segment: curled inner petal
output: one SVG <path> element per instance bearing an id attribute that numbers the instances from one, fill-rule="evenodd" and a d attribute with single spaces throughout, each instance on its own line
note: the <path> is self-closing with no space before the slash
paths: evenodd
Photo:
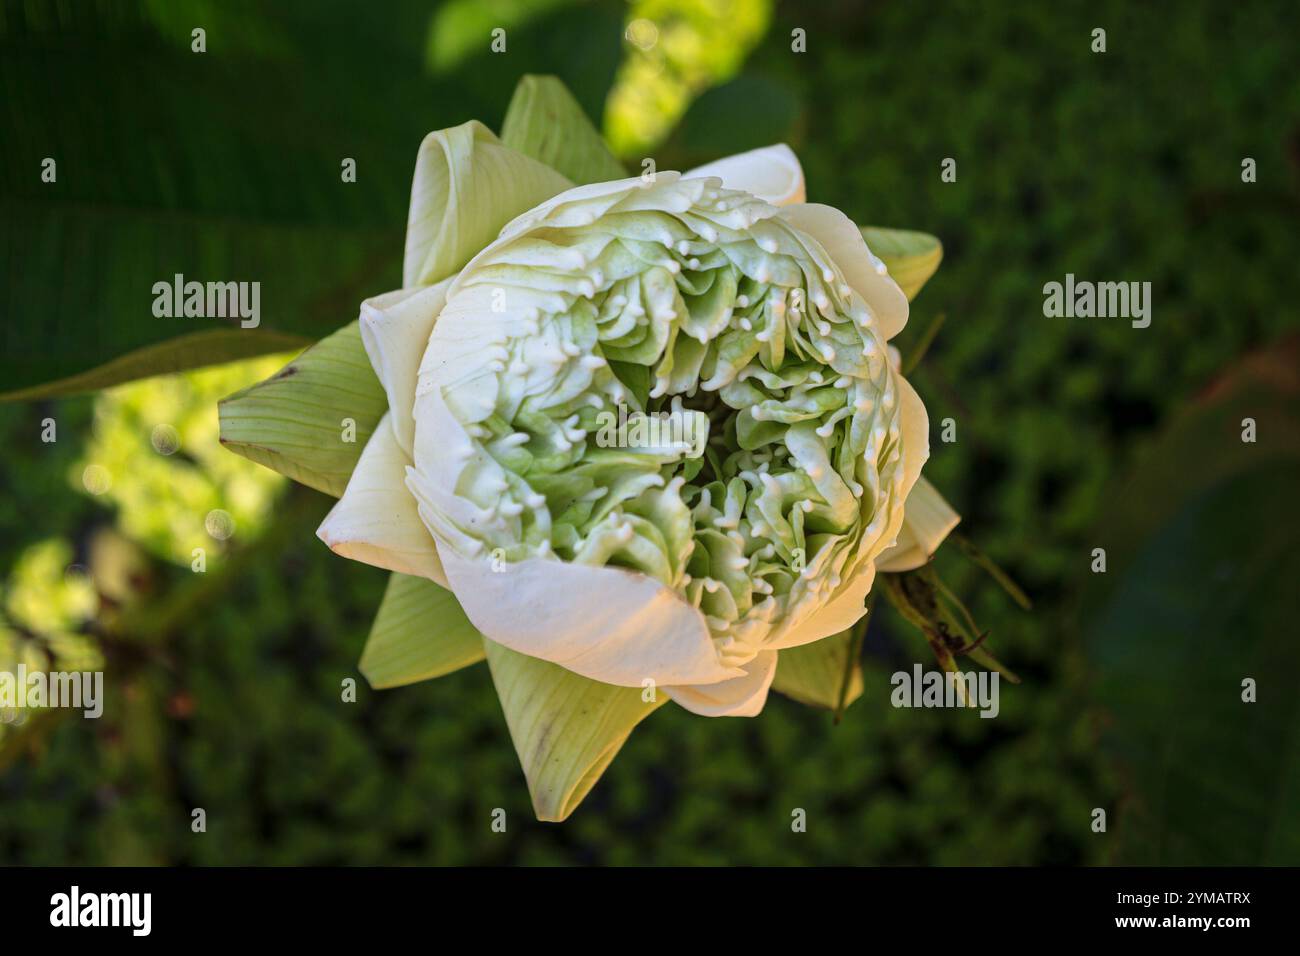
<path id="1" fill-rule="evenodd" d="M 577 564 L 633 568 L 676 592 L 704 615 L 723 667 L 744 667 L 778 634 L 828 604 L 898 533 L 905 490 L 901 389 L 875 315 L 822 245 L 751 194 L 722 188 L 719 180 L 660 173 L 656 181 L 559 201 L 487 247 L 455 281 L 422 364 L 418 394 L 437 392 L 439 415 L 416 421 L 432 440 L 417 444 L 416 465 L 438 472 L 421 512 L 441 541 L 469 552 L 485 547 L 508 562 L 546 556 Z"/>

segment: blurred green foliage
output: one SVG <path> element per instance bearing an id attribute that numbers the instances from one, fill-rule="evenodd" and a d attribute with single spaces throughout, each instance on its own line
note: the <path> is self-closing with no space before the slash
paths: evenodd
<path id="1" fill-rule="evenodd" d="M 76 486 L 85 485 L 85 468 L 101 468 L 107 487 L 99 492 L 117 510 L 117 523 L 123 533 L 158 557 L 190 567 L 195 549 L 220 550 L 225 539 L 243 530 L 255 533 L 270 516 L 276 491 L 285 483 L 281 475 L 224 452 L 218 442 L 217 402 L 237 388 L 275 373 L 285 364 L 289 356 L 268 356 L 257 359 L 130 383 L 102 392 L 96 399 L 92 433 L 83 458 L 73 469 Z"/>
<path id="2" fill-rule="evenodd" d="M 615 153 L 630 160 L 640 160 L 661 144 L 695 97 L 716 84 L 732 77 L 767 29 L 772 15 L 773 0 L 634 0 L 629 5 L 625 37 L 627 52 L 606 102 L 603 133 Z"/>
<path id="3" fill-rule="evenodd" d="M 178 863 L 1067 864 L 1125 861 L 1122 827 L 1092 833 L 1092 807 L 1123 817 L 1125 778 L 1101 749 L 1101 711 L 1080 640 L 1080 620 L 1098 611 L 1078 598 L 1116 483 L 1174 415 L 1228 363 L 1297 327 L 1292 301 L 1300 194 L 1300 92 L 1294 53 L 1300 14 L 1289 4 L 1196 2 L 1168 11 L 1110 0 L 1083 5 L 849 3 L 777 6 L 767 33 L 736 79 L 700 96 L 655 158 L 659 169 L 677 168 L 785 138 L 804 161 L 810 198 L 839 206 L 861 223 L 922 229 L 944 240 L 945 263 L 914 305 L 904 354 L 938 312 L 949 318 L 914 379 L 934 422 L 953 417 L 958 441 L 935 445 L 927 474 L 965 517 L 964 530 L 1036 598 L 1026 615 L 956 555 L 941 555 L 941 568 L 1024 683 L 1003 689 L 1000 718 L 889 707 L 889 674 L 929 655 L 920 637 L 884 613 L 867 636 L 863 694 L 836 728 L 829 714 L 775 696 L 757 720 L 704 720 L 665 706 L 639 727 L 584 805 L 564 826 L 537 824 L 489 677 L 483 665 L 403 690 L 370 692 L 355 667 L 387 575 L 329 555 L 312 534 L 329 501 L 294 486 L 260 541 L 237 544 L 202 583 L 184 571 L 165 577 L 158 626 L 108 647 L 110 701 L 101 721 L 63 720 L 49 731 L 41 755 L 0 775 L 0 862 Z M 505 58 L 483 51 L 455 63 L 462 98 L 372 99 L 373 125 L 434 128 L 477 116 L 496 124 L 521 72 L 559 72 L 596 117 L 624 48 L 622 4 L 592 3 L 548 10 L 514 28 Z M 80 543 L 102 514 L 65 484 L 89 425 L 89 404 L 0 406 L 0 570 L 9 571 L 23 547 L 61 531 Z M 283 75 L 337 57 L 359 76 L 358 52 L 417 46 L 428 41 L 415 14 L 368 19 L 353 35 L 326 31 L 315 53 L 311 20 L 294 6 L 244 52 L 281 57 Z M 1121 321 L 1044 319 L 1041 286 L 1070 272 L 1082 278 L 1153 282 L 1154 320 L 1145 331 Z M 382 195 L 350 195 L 347 218 L 397 232 L 411 149 L 364 153 Z M 319 135 L 331 143 L 349 140 L 350 104 Z M 61 424 L 58 445 L 39 444 L 40 419 L 53 411 Z M 1108 29 L 1108 53 L 1089 52 L 1093 27 Z M 192 807 L 207 810 L 208 833 L 190 833 Z M 1258 160 L 1259 182 L 1240 181 L 1244 156 Z M 359 679 L 358 703 L 340 702 L 344 679 Z M 939 181 L 944 157 L 957 159 L 957 183 Z M 792 809 L 807 810 L 807 833 L 791 833 Z M 490 831 L 495 807 L 507 809 L 508 833 Z M 791 53 L 793 29 L 806 30 L 807 53 Z M 324 221 L 338 216 L 322 203 L 311 214 Z"/>
<path id="4" fill-rule="evenodd" d="M 1292 514 L 1300 477 L 1300 336 L 1234 365 L 1208 390 L 1180 411 L 1143 455 L 1099 526 L 1097 540 L 1107 548 L 1108 574 L 1091 576 L 1080 596 L 1090 610 L 1085 636 L 1095 673 L 1093 696 L 1111 717 L 1104 738 L 1126 778 L 1121 837 L 1125 862 L 1148 864 L 1288 865 L 1300 860 L 1300 677 L 1291 665 L 1294 621 L 1300 617 L 1300 549 Z"/>

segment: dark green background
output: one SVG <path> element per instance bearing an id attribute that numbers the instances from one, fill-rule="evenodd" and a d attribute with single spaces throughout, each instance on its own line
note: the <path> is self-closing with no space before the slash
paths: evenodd
<path id="1" fill-rule="evenodd" d="M 933 420 L 956 419 L 958 442 L 935 445 L 927 474 L 965 516 L 965 527 L 1037 600 L 1027 615 L 951 555 L 940 561 L 1023 684 L 1003 688 L 1001 717 L 890 708 L 888 675 L 930 654 L 903 622 L 883 616 L 867 643 L 866 693 L 841 723 L 774 695 L 760 718 L 704 720 L 666 706 L 638 729 L 590 797 L 565 825 L 536 824 L 486 667 L 341 705 L 338 683 L 354 671 L 386 574 L 330 556 L 312 534 L 329 501 L 295 487 L 278 522 L 196 606 L 174 615 L 157 644 L 106 647 L 118 705 L 101 722 L 67 721 L 0 778 L 0 863 L 373 864 L 377 863 L 894 864 L 1300 863 L 1300 716 L 1295 663 L 1296 350 L 1297 213 L 1300 209 L 1300 16 L 1294 3 L 1106 3 L 784 3 L 740 77 L 701 96 L 655 160 L 662 170 L 785 139 L 801 156 L 811 199 L 839 206 L 859 222 L 922 229 L 943 238 L 946 261 L 915 304 L 903 350 L 939 312 L 948 322 L 914 380 Z M 319 335 L 351 319 L 360 297 L 395 286 L 412 157 L 423 132 L 476 117 L 497 126 L 516 78 L 527 71 L 559 73 L 597 119 L 621 51 L 622 3 L 567 3 L 511 32 L 508 56 L 476 55 L 449 76 L 431 77 L 422 62 L 431 5 L 277 4 L 167 4 L 168 17 L 140 15 L 136 4 L 90 3 L 67 23 L 32 27 L 39 4 L 6 4 L 0 46 L 6 115 L 3 180 L 5 365 L 36 382 L 64 372 L 69 353 L 35 354 L 32 323 L 47 323 L 92 357 L 117 310 L 115 270 L 138 268 L 132 249 L 250 231 L 234 270 L 292 276 L 267 313 L 288 328 Z M 77 443 L 38 444 L 39 420 L 56 411 L 63 435 L 88 427 L 90 399 L 0 407 L 0 571 L 30 542 L 57 532 L 80 537 L 106 516 L 64 488 Z M 1070 272 L 1087 279 L 1152 282 L 1153 323 L 1042 317 L 1042 285 Z M 52 203 L 31 172 L 50 151 L 40 137 L 60 136 L 67 182 Z M 217 77 L 190 77 L 189 21 L 207 22 Z M 188 574 L 156 569 L 159 608 Z M 338 189 L 338 156 L 358 157 L 359 183 Z M 1267 422 L 1255 447 L 1239 442 L 1241 416 Z M 112 267 L 81 261 L 116 236 Z M 1093 547 L 1109 548 L 1107 576 L 1088 574 Z M 1260 703 L 1239 702 L 1244 676 L 1260 681 Z M 1090 53 L 1091 29 L 1106 27 L 1108 52 Z M 207 809 L 208 833 L 189 832 L 194 806 Z M 808 53 L 790 53 L 792 28 L 807 30 Z M 957 159 L 957 183 L 939 181 L 942 158 Z M 508 833 L 490 832 L 494 807 L 508 810 Z M 1258 183 L 1240 181 L 1244 156 L 1257 159 Z M 807 833 L 790 832 L 794 807 L 807 809 Z M 1109 811 L 1107 833 L 1090 829 L 1095 807 Z"/>

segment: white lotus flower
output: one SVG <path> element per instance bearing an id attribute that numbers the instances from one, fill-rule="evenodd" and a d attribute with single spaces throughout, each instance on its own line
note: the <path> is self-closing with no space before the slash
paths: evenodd
<path id="1" fill-rule="evenodd" d="M 888 343 L 907 323 L 908 301 L 848 217 L 830 206 L 805 203 L 802 170 L 787 146 L 767 147 L 689 171 L 568 188 L 539 175 L 534 193 L 547 198 L 494 234 L 464 227 L 474 217 L 422 215 L 430 189 L 464 204 L 493 204 L 493 136 L 476 123 L 426 139 L 415 174 L 403 289 L 365 301 L 360 309 L 363 342 L 390 406 L 319 535 L 338 554 L 448 586 L 480 633 L 503 646 L 606 684 L 661 688 L 682 707 L 705 716 L 757 714 L 764 705 L 780 652 L 841 632 L 860 618 L 877 570 L 904 570 L 926 561 L 958 518 L 919 475 L 929 453 L 927 410 L 890 359 Z M 702 447 L 657 443 L 604 448 L 596 439 L 601 420 L 625 412 L 660 412 L 708 431 Z M 473 182 L 448 182 L 455 149 L 479 149 Z"/>

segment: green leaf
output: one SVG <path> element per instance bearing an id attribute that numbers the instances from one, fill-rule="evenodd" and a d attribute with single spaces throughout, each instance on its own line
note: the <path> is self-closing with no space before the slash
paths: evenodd
<path id="1" fill-rule="evenodd" d="M 430 94 L 428 77 L 420 75 L 418 42 L 406 70 L 394 49 L 357 49 L 355 17 L 323 11 L 311 23 L 295 22 L 287 10 L 237 16 L 237 38 L 208 24 L 209 55 L 192 54 L 188 27 L 176 33 L 181 14 L 153 24 L 144 15 L 157 4 L 76 4 L 51 17 L 38 3 L 6 13 L 0 57 L 7 134 L 0 138 L 0 166 L 12 173 L 0 180 L 0 259 L 8 263 L 0 307 L 0 390 L 35 397 L 284 349 L 287 335 L 313 340 L 329 332 L 338 307 L 399 283 L 396 258 L 379 255 L 399 245 L 407 190 L 389 185 L 389 170 L 402 169 L 405 180 L 422 122 L 374 108 L 378 92 L 399 103 Z M 178 274 L 190 282 L 260 282 L 260 327 L 244 329 L 231 319 L 154 316 L 153 286 Z M 201 332 L 232 346 L 228 349 L 158 348 L 160 343 Z M 349 56 L 317 55 L 345 29 L 354 37 Z M 361 171 L 356 183 L 341 182 L 340 160 L 355 156 Z M 45 158 L 56 160 L 53 182 L 42 180 Z M 149 91 L 148 110 L 140 107 L 141 90 Z M 447 88 L 432 94 L 452 101 Z"/>
<path id="2" fill-rule="evenodd" d="M 1089 633 L 1097 697 L 1110 714 L 1104 743 L 1126 768 L 1123 778 L 1132 787 L 1119 827 L 1121 862 L 1132 865 L 1221 866 L 1293 865 L 1300 857 L 1300 685 L 1294 662 L 1295 582 L 1300 579 L 1300 551 L 1295 548 L 1295 530 L 1281 517 L 1292 512 L 1300 465 L 1269 463 L 1197 497 L 1150 541 L 1137 562 L 1125 567 L 1115 594 L 1095 613 Z M 1244 702 L 1242 681 L 1255 681 L 1258 699 Z"/>
<path id="3" fill-rule="evenodd" d="M 261 331 L 212 329 L 193 333 L 136 350 L 89 371 L 47 383 L 0 394 L 0 400 L 22 401 L 63 396 L 98 390 L 137 379 L 248 358 L 272 352 L 298 350 L 310 345 L 310 340 L 300 336 Z"/>
<path id="4" fill-rule="evenodd" d="M 1300 573 L 1294 518 L 1295 489 L 1300 486 L 1300 400 L 1295 381 L 1300 351 L 1293 342 L 1243 363 L 1218 381 L 1153 440 L 1128 474 L 1116 478 L 1102 524 L 1084 539 L 1106 550 L 1106 574 L 1088 574 L 1089 551 L 1082 551 L 1080 607 L 1089 611 L 1084 633 L 1096 699 L 1106 712 L 1102 745 L 1120 763 L 1125 791 L 1115 819 L 1115 862 L 1123 865 L 1224 866 L 1293 865 L 1300 857 L 1300 688 L 1295 666 L 1296 583 Z M 1246 417 L 1258 428 L 1254 443 L 1241 440 Z M 1243 680 L 1255 681 L 1255 702 L 1243 701 Z"/>
<path id="5" fill-rule="evenodd" d="M 361 341 L 358 322 L 354 321 L 310 348 L 269 379 L 229 396 L 219 404 L 220 442 L 229 449 L 301 483 L 334 496 L 341 496 L 364 446 L 387 409 L 387 397 L 368 360 Z M 347 442 L 347 419 L 355 423 L 355 441 Z"/>
<path id="6" fill-rule="evenodd" d="M 394 280 L 375 267 L 377 249 L 396 245 L 396 235 L 318 229 L 241 222 L 209 216 L 182 216 L 135 210 L 104 213 L 0 200 L 0 217 L 8 222 L 0 237 L 0 259 L 16 264 L 3 301 L 6 319 L 0 332 L 0 399 L 31 399 L 101 388 L 132 380 L 300 347 L 329 331 L 320 318 L 359 301 L 362 289 Z M 153 315 L 155 282 L 173 283 L 177 274 L 187 281 L 257 281 L 257 327 L 240 328 L 238 318 L 160 317 Z"/>
<path id="7" fill-rule="evenodd" d="M 359 663 L 359 668 L 372 687 L 378 689 L 396 687 L 442 676 L 483 660 L 485 656 L 482 636 L 470 622 L 451 591 L 423 578 L 393 572 Z"/>
<path id="8" fill-rule="evenodd" d="M 551 167 L 577 185 L 627 178 L 627 173 L 609 150 L 599 133 L 564 84 L 555 76 L 529 76 L 522 77 L 516 88 L 503 122 L 501 139 L 506 145 Z"/>
<path id="9" fill-rule="evenodd" d="M 867 226 L 860 229 L 871 251 L 885 262 L 890 275 L 901 288 L 910 302 L 914 299 L 924 285 L 936 271 L 942 259 L 943 249 L 939 239 L 923 232 L 882 228 Z"/>
<path id="10" fill-rule="evenodd" d="M 656 702 L 643 702 L 641 689 L 608 685 L 584 678 L 552 663 L 520 654 L 485 639 L 488 662 L 512 738 L 522 766 L 538 820 L 557 822 L 566 819 L 587 795 L 622 746 L 634 727 L 667 699 L 660 693 Z"/>
<path id="11" fill-rule="evenodd" d="M 833 710 L 838 706 L 845 670 L 853 641 L 853 630 L 849 629 L 818 641 L 779 652 L 777 671 L 773 683 L 773 689 L 801 703 Z M 849 686 L 845 701 L 846 707 L 862 695 L 864 686 L 861 666 L 856 661 L 852 667 Z"/>

